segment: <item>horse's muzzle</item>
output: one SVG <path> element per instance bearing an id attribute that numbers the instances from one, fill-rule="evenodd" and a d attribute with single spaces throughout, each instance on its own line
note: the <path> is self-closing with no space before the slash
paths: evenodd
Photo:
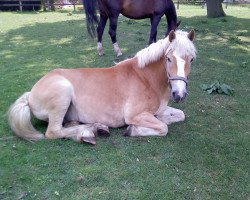
<path id="1" fill-rule="evenodd" d="M 173 98 L 174 102 L 179 103 L 184 101 L 187 95 L 187 92 L 184 92 L 180 93 L 176 91 L 173 91 L 172 94 L 172 100 Z"/>

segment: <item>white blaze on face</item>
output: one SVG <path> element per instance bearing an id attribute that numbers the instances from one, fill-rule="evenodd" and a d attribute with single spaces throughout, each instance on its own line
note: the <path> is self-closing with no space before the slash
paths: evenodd
<path id="1" fill-rule="evenodd" d="M 180 80 L 173 80 L 171 86 L 172 84 L 172 92 L 177 92 L 177 94 L 181 97 L 183 97 L 186 92 L 186 83 L 184 81 Z M 177 76 L 184 77 L 185 79 L 185 60 L 181 58 L 181 57 L 174 53 L 173 55 L 176 59 L 177 63 Z"/>

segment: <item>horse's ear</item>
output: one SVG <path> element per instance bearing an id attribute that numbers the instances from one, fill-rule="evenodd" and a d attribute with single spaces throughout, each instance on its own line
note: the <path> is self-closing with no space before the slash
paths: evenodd
<path id="1" fill-rule="evenodd" d="M 169 34 L 169 41 L 172 42 L 175 38 L 176 36 L 174 30 L 171 30 Z"/>
<path id="2" fill-rule="evenodd" d="M 188 38 L 192 41 L 193 41 L 195 37 L 195 33 L 194 30 L 191 30 L 188 34 Z"/>

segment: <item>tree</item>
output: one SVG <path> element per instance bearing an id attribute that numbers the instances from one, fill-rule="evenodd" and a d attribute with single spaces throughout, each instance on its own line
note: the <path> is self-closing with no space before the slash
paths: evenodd
<path id="1" fill-rule="evenodd" d="M 208 0 L 206 1 L 207 5 L 207 17 L 212 18 L 222 17 L 226 16 L 225 12 L 223 11 L 222 4 L 222 0 Z"/>

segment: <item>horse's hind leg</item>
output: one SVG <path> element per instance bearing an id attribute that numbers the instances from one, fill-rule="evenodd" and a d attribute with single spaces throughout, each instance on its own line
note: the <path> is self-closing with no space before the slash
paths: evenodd
<path id="1" fill-rule="evenodd" d="M 109 33 L 113 44 L 114 50 L 117 56 L 121 56 L 122 54 L 122 53 L 117 42 L 116 36 L 117 24 L 118 20 L 119 12 L 118 15 L 115 15 L 109 18 L 110 22 Z"/>
<path id="2" fill-rule="evenodd" d="M 82 124 L 78 121 L 68 121 L 70 122 L 66 122 L 63 127 L 66 128 L 76 126 Z"/>
<path id="3" fill-rule="evenodd" d="M 45 134 L 46 138 L 50 139 L 65 138 L 69 138 L 79 142 L 84 141 L 93 144 L 95 144 L 95 137 L 94 133 L 95 127 L 92 125 L 76 125 L 71 124 L 64 127 L 62 125 L 63 119 L 66 112 L 62 109 L 58 107 L 53 110 L 49 115 L 49 123 L 48 128 Z"/>
<path id="4" fill-rule="evenodd" d="M 50 93 L 46 98 L 51 99 L 46 105 L 46 110 L 48 110 L 48 126 L 47 130 L 45 134 L 46 138 L 50 139 L 65 138 L 70 138 L 76 141 L 84 141 L 92 144 L 96 144 L 95 143 L 94 127 L 91 125 L 78 125 L 66 128 L 62 126 L 65 115 L 70 105 L 72 100 L 73 92 L 72 85 L 64 80 L 64 82 L 60 82 L 54 83 L 54 85 L 49 87 L 52 90 L 57 92 Z"/>
<path id="5" fill-rule="evenodd" d="M 65 115 L 70 104 L 70 99 L 65 99 L 66 98 L 68 98 L 65 96 L 64 100 L 60 97 L 55 100 L 61 100 L 63 103 L 63 105 L 59 103 L 59 104 L 52 109 L 49 114 L 49 122 L 47 130 L 45 134 L 46 138 L 50 139 L 65 138 L 69 138 L 79 142 L 84 141 L 93 144 L 95 144 L 94 126 L 90 125 L 72 125 L 72 124 L 68 127 L 63 127 L 62 125 L 64 118 Z"/>
<path id="6" fill-rule="evenodd" d="M 94 123 L 94 125 L 93 123 L 94 133 L 101 137 L 108 137 L 110 136 L 109 127 L 105 125 L 98 123 Z M 64 128 L 72 127 L 74 126 L 81 125 L 81 123 L 77 121 L 71 121 L 69 122 L 68 122 L 64 124 Z"/>
<path id="7" fill-rule="evenodd" d="M 108 17 L 104 14 L 100 14 L 100 20 L 98 24 L 97 30 L 98 40 L 97 47 L 98 53 L 100 56 L 104 55 L 104 50 L 102 44 L 102 38 L 103 34 L 106 24 Z"/>

